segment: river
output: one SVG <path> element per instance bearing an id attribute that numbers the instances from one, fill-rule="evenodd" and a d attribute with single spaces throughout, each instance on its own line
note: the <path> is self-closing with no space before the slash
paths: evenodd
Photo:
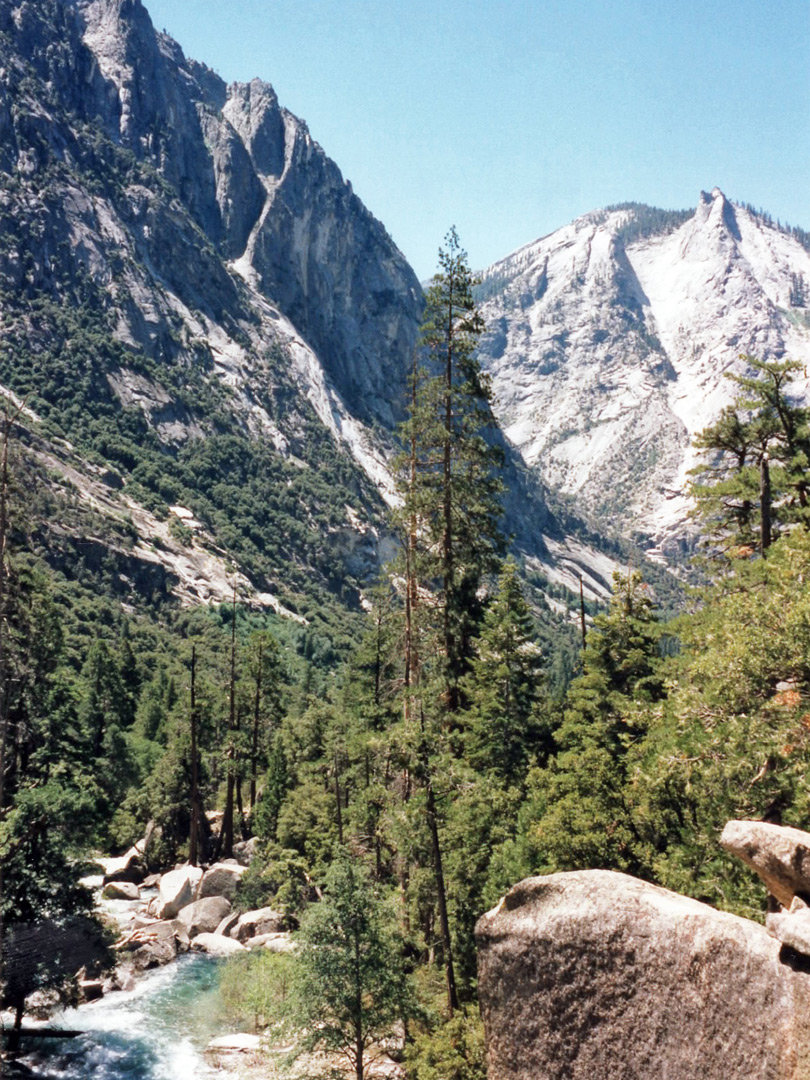
<path id="1" fill-rule="evenodd" d="M 217 972 L 219 961 L 200 954 L 182 956 L 175 962 L 142 976 L 133 990 L 113 992 L 98 1001 L 56 1015 L 51 1024 L 85 1033 L 73 1039 L 24 1040 L 24 1053 L 19 1062 L 38 1080 L 192 1080 L 219 1075 L 205 1063 L 203 1051 L 210 1038 L 230 1030 L 222 1021 L 224 1013 L 219 993 Z"/>

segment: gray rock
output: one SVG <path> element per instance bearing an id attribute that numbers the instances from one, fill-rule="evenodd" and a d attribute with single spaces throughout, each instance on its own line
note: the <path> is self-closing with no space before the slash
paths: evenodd
<path id="1" fill-rule="evenodd" d="M 263 948 L 275 953 L 285 953 L 295 951 L 296 945 L 292 938 L 291 934 L 286 932 L 260 934 L 247 940 L 246 944 L 249 949 Z"/>
<path id="2" fill-rule="evenodd" d="M 129 964 L 116 967 L 112 973 L 104 979 L 103 990 L 104 994 L 116 991 L 130 991 L 134 989 L 136 985 L 135 977 Z"/>
<path id="3" fill-rule="evenodd" d="M 225 936 L 230 936 L 233 929 L 238 923 L 240 916 L 239 911 L 233 912 L 223 918 L 221 922 L 216 928 L 215 933 Z"/>
<path id="4" fill-rule="evenodd" d="M 792 912 L 779 912 L 769 913 L 766 918 L 766 928 L 769 934 L 784 945 L 805 956 L 810 956 L 810 908 L 805 908 Z"/>
<path id="5" fill-rule="evenodd" d="M 84 979 L 78 981 L 78 987 L 81 997 L 84 1002 L 88 1002 L 96 1000 L 104 996 L 105 990 L 105 985 L 104 980 L 98 979 Z"/>
<path id="6" fill-rule="evenodd" d="M 138 930 L 147 928 L 155 924 L 158 920 L 150 916 L 142 914 L 137 914 L 133 919 L 131 925 L 131 930 Z"/>
<path id="7" fill-rule="evenodd" d="M 197 900 L 181 909 L 176 920 L 187 929 L 189 938 L 193 938 L 202 933 L 214 933 L 220 924 L 231 912 L 231 905 L 229 900 L 221 896 L 210 896 Z"/>
<path id="8" fill-rule="evenodd" d="M 132 970 L 137 974 L 153 968 L 166 965 L 174 960 L 177 954 L 177 949 L 174 938 L 170 939 L 157 939 L 147 942 L 132 952 L 130 963 Z"/>
<path id="9" fill-rule="evenodd" d="M 246 841 L 242 841 L 234 845 L 233 849 L 235 857 L 240 864 L 246 867 L 250 865 L 250 863 L 256 852 L 258 844 L 257 837 L 252 837 Z"/>
<path id="10" fill-rule="evenodd" d="M 123 856 L 101 860 L 105 870 L 103 881 L 105 885 L 114 882 L 128 882 L 136 884 L 140 884 L 148 874 L 144 854 L 144 842 L 142 841 L 128 850 Z"/>
<path id="11" fill-rule="evenodd" d="M 271 908 L 267 907 L 244 913 L 230 932 L 230 936 L 240 942 L 244 942 L 253 937 L 270 933 L 277 933 L 286 930 L 289 921 L 284 914 Z"/>
<path id="12" fill-rule="evenodd" d="M 790 908 L 795 895 L 800 895 L 804 899 L 810 897 L 810 833 L 791 827 L 775 825 L 763 821 L 728 821 L 722 832 L 720 842 L 723 848 L 741 859 L 757 873 L 773 896 L 786 908 Z"/>
<path id="13" fill-rule="evenodd" d="M 146 928 L 135 931 L 117 947 L 131 951 L 131 968 L 136 974 L 168 963 L 175 959 L 178 949 L 175 928 L 172 922 L 159 921 Z"/>
<path id="14" fill-rule="evenodd" d="M 157 914 L 160 919 L 173 919 L 181 909 L 194 901 L 203 872 L 199 867 L 183 866 L 161 876 L 157 901 Z"/>
<path id="15" fill-rule="evenodd" d="M 495 909 L 482 917 L 476 928 L 479 957 L 479 995 L 487 1038 L 488 1080 L 785 1080 L 802 1080 L 810 1065 L 810 1026 L 807 1021 L 810 975 L 780 960 L 780 946 L 763 927 L 630 877 L 606 871 L 582 871 L 527 879 L 513 888 Z"/>
<path id="16" fill-rule="evenodd" d="M 131 882 L 123 880 L 114 880 L 107 883 L 103 888 L 102 895 L 103 899 L 118 900 L 137 901 L 140 897 L 140 891 L 138 886 Z"/>
<path id="17" fill-rule="evenodd" d="M 37 990 L 28 995 L 25 1000 L 25 1012 L 30 1017 L 42 1020 L 48 1019 L 59 1009 L 61 1002 L 58 990 Z"/>
<path id="18" fill-rule="evenodd" d="M 179 919 L 172 920 L 167 924 L 171 929 L 174 935 L 177 952 L 179 953 L 188 951 L 190 946 L 190 935 L 187 926 Z"/>
<path id="19" fill-rule="evenodd" d="M 225 957 L 244 952 L 246 947 L 234 939 L 211 933 L 202 933 L 192 940 L 191 947 L 192 951 L 204 952 L 210 955 Z"/>
<path id="20" fill-rule="evenodd" d="M 242 1033 L 237 1033 L 217 1037 L 211 1040 L 206 1047 L 206 1052 L 230 1053 L 255 1052 L 262 1048 L 263 1041 L 262 1036 L 256 1034 Z"/>
<path id="21" fill-rule="evenodd" d="M 227 897 L 230 901 L 235 896 L 241 876 L 245 873 L 246 868 L 235 862 L 220 862 L 215 864 L 204 874 L 199 887 L 198 898 L 213 897 Z"/>
<path id="22" fill-rule="evenodd" d="M 131 950 L 136 949 L 143 945 L 158 941 L 165 941 L 174 942 L 179 928 L 186 932 L 186 928 L 176 920 L 153 920 L 143 926 L 136 923 L 129 933 L 125 934 L 115 947 L 120 950 Z"/>

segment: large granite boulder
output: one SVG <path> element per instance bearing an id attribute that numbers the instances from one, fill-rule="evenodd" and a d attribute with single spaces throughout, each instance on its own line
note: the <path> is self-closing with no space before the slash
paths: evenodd
<path id="1" fill-rule="evenodd" d="M 784 911 L 769 913 L 766 919 L 766 928 L 769 934 L 783 944 L 805 956 L 810 956 L 810 908 L 806 908 L 792 912 Z"/>
<path id="2" fill-rule="evenodd" d="M 230 937 L 242 943 L 253 937 L 270 933 L 278 933 L 288 929 L 289 919 L 282 913 L 268 907 L 244 913 L 230 930 Z"/>
<path id="3" fill-rule="evenodd" d="M 761 926 L 619 873 L 604 871 L 581 871 L 530 878 L 516 885 L 495 908 L 480 919 L 475 931 L 479 950 L 479 992 L 487 1039 L 488 1080 L 787 1080 L 810 1077 L 810 973 Z"/>
<path id="4" fill-rule="evenodd" d="M 231 932 L 238 922 L 240 917 L 239 911 L 232 911 L 229 915 L 225 916 L 215 930 L 215 933 L 226 936 L 230 936 Z"/>
<path id="5" fill-rule="evenodd" d="M 148 873 L 144 852 L 145 848 L 144 841 L 140 842 L 129 849 L 123 856 L 97 860 L 104 868 L 103 885 L 114 882 L 127 882 L 135 884 L 141 884 Z"/>
<path id="6" fill-rule="evenodd" d="M 190 938 L 194 938 L 201 933 L 215 933 L 220 924 L 231 912 L 231 905 L 229 900 L 220 896 L 210 896 L 195 901 L 181 909 L 176 920 L 186 927 Z"/>
<path id="7" fill-rule="evenodd" d="M 193 902 L 204 872 L 198 867 L 186 865 L 169 872 L 161 877 L 156 907 L 156 915 L 162 920 L 174 919 L 182 908 Z"/>
<path id="8" fill-rule="evenodd" d="M 241 878 L 247 869 L 235 861 L 215 863 L 202 877 L 198 894 L 198 898 L 215 897 L 225 897 L 231 901 L 234 897 Z"/>
<path id="9" fill-rule="evenodd" d="M 131 882 L 123 880 L 114 880 L 107 883 L 104 887 L 102 893 L 102 899 L 116 900 L 137 901 L 140 897 L 140 891 L 138 886 Z"/>
<path id="10" fill-rule="evenodd" d="M 203 952 L 213 956 L 226 957 L 236 954 L 245 952 L 245 946 L 231 938 L 211 933 L 202 933 L 193 939 L 191 947 L 194 952 Z"/>
<path id="11" fill-rule="evenodd" d="M 233 851 L 235 859 L 243 866 L 247 868 L 255 855 L 258 847 L 258 841 L 256 837 L 252 837 L 246 841 L 241 841 L 233 845 Z"/>
<path id="12" fill-rule="evenodd" d="M 156 832 L 155 823 L 151 820 L 146 829 L 145 835 L 120 857 L 104 858 L 97 860 L 104 868 L 103 884 L 114 882 L 129 882 L 137 884 L 142 884 L 148 875 L 148 852 L 152 839 Z"/>
<path id="13" fill-rule="evenodd" d="M 121 951 L 130 953 L 130 967 L 134 972 L 139 973 L 155 967 L 162 966 L 174 960 L 178 953 L 189 946 L 187 936 L 184 944 L 178 940 L 178 931 L 185 935 L 185 928 L 172 921 L 156 921 L 144 927 L 134 930 L 117 944 L 116 948 Z"/>
<path id="14" fill-rule="evenodd" d="M 739 857 L 758 874 L 770 892 L 784 907 L 789 908 L 795 895 L 810 902 L 810 834 L 800 829 L 758 821 L 744 820 L 732 820 L 727 823 L 722 832 L 720 841 L 725 850 Z"/>

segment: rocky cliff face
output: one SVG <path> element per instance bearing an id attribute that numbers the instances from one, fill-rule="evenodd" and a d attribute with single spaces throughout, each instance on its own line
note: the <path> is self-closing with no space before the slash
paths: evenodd
<path id="1" fill-rule="evenodd" d="M 197 571 L 214 548 L 248 564 L 258 595 L 272 595 L 283 579 L 315 577 L 333 590 L 347 577 L 358 583 L 375 568 L 383 499 L 391 496 L 384 435 L 402 414 L 404 380 L 420 317 L 421 291 L 415 276 L 380 223 L 366 210 L 301 122 L 280 106 L 269 84 L 228 85 L 154 29 L 140 0 L 0 0 L 0 287 L 4 317 L 0 329 L 0 382 L 7 392 L 29 397 L 27 420 L 43 439 L 70 439 L 71 481 L 94 506 L 95 463 L 101 459 L 119 474 L 120 489 L 105 493 L 123 515 L 171 517 L 173 503 L 196 515 L 200 529 L 188 543 L 206 548 Z M 187 552 L 164 536 L 159 549 L 178 548 L 165 562 L 183 597 L 220 596 L 225 564 L 194 589 L 175 571 Z M 249 484 L 259 485 L 244 513 L 235 508 Z"/>
<path id="2" fill-rule="evenodd" d="M 390 433 L 403 412 L 405 382 L 421 312 L 421 287 L 399 251 L 299 120 L 282 107 L 266 82 L 227 86 L 212 71 L 186 57 L 175 41 L 155 31 L 141 0 L 0 0 L 0 286 L 4 316 L 0 331 L 0 388 L 27 398 L 37 438 L 69 440 L 73 446 L 46 454 L 50 461 L 70 460 L 71 478 L 88 505 L 110 507 L 160 533 L 157 555 L 183 598 L 221 598 L 227 574 L 202 569 L 213 549 L 241 564 L 259 596 L 277 598 L 294 581 L 297 593 L 314 577 L 327 590 L 359 603 L 358 585 L 379 565 L 384 502 L 393 500 Z M 581 571 L 590 596 L 607 595 L 613 562 L 566 538 L 545 504 L 542 489 L 508 448 L 507 528 L 543 576 L 576 592 Z M 168 533 L 155 522 L 175 519 L 177 507 L 196 521 L 191 570 L 178 539 L 183 519 Z M 118 486 L 99 503 L 94 494 L 100 464 L 118 476 Z"/>
<path id="3" fill-rule="evenodd" d="M 713 420 L 735 392 L 724 373 L 744 370 L 741 353 L 767 360 L 789 357 L 810 362 L 810 314 L 805 289 L 810 279 L 810 254 L 793 236 L 729 200 L 718 189 L 701 195 L 695 214 L 670 214 L 632 207 L 591 213 L 495 264 L 483 276 L 484 313 L 490 328 L 480 355 L 494 379 L 500 423 L 525 460 L 551 486 L 572 497 L 605 527 L 643 535 L 661 551 L 673 553 L 687 536 L 687 472 L 695 462 L 690 446 L 693 435 Z M 810 400 L 810 384 L 800 379 L 799 390 Z"/>
<path id="4" fill-rule="evenodd" d="M 413 272 L 381 226 L 358 200 L 336 166 L 310 137 L 305 124 L 280 106 L 272 87 L 255 79 L 251 84 L 226 86 L 214 73 L 185 57 L 176 42 L 155 32 L 140 0 L 78 0 L 75 7 L 84 46 L 99 83 L 88 106 L 114 140 L 154 166 L 219 255 L 263 296 L 272 300 L 313 349 L 338 392 L 357 414 L 390 425 L 400 412 L 403 395 L 403 357 L 409 356 L 420 314 L 421 293 Z M 181 262 L 170 281 L 175 287 L 190 268 Z"/>

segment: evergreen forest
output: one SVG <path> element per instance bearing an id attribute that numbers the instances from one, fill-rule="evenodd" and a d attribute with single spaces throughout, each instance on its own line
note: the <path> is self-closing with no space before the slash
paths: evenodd
<path id="1" fill-rule="evenodd" d="M 483 324 L 474 299 L 475 280 L 455 231 L 450 231 L 427 296 L 395 468 L 399 504 L 387 519 L 397 552 L 374 584 L 351 582 L 339 608 L 329 591 L 329 554 L 317 538 L 329 525 L 334 461 L 308 477 L 289 464 L 286 503 L 268 478 L 275 465 L 225 431 L 207 444 L 207 460 L 178 457 L 164 474 L 148 437 L 131 469 L 142 490 L 178 499 L 193 486 L 249 564 L 274 566 L 278 554 L 263 544 L 268 518 L 301 532 L 316 570 L 302 565 L 296 591 L 309 597 L 298 622 L 250 606 L 235 587 L 229 604 L 192 607 L 121 602 L 117 566 L 45 557 L 42 521 L 68 512 L 33 469 L 19 410 L 4 413 L 0 486 L 0 855 L 4 1005 L 19 1010 L 35 988 L 71 993 L 70 940 L 95 928 L 92 895 L 81 883 L 95 853 L 120 854 L 148 832 L 150 867 L 230 857 L 237 842 L 256 836 L 257 852 L 239 885 L 239 906 L 282 910 L 300 930 L 296 956 L 250 953 L 221 968 L 226 1007 L 246 1024 L 295 1032 L 299 1049 L 342 1054 L 362 1080 L 374 1046 L 399 1031 L 407 1074 L 415 1080 L 483 1080 L 483 1039 L 476 1001 L 475 922 L 516 882 L 529 875 L 580 868 L 618 869 L 752 919 L 764 919 L 765 887 L 719 847 L 718 834 L 729 818 L 757 818 L 810 828 L 807 762 L 810 754 L 810 414 L 790 393 L 796 365 L 748 358 L 749 376 L 737 378 L 736 400 L 698 439 L 703 463 L 691 478 L 701 542 L 693 586 L 673 618 L 669 596 L 638 565 L 615 577 L 611 599 L 552 634 L 502 529 L 503 459 L 494 432 L 491 386 L 475 355 Z M 130 455 L 139 433 L 118 433 L 98 402 L 93 420 L 75 402 L 91 437 Z M 31 930 L 56 945 L 33 970 L 14 958 Z M 55 383 L 53 411 L 70 420 Z M 342 490 L 364 495 L 347 470 Z M 110 944 L 97 932 L 100 964 Z"/>

